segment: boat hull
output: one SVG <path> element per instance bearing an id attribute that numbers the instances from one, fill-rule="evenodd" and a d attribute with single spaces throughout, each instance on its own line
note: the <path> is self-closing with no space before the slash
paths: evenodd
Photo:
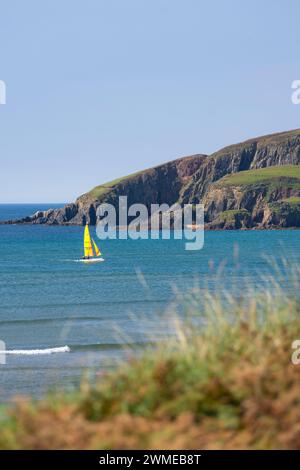
<path id="1" fill-rule="evenodd" d="M 85 263 L 95 263 L 102 262 L 105 260 L 102 258 L 92 258 L 88 259 L 81 259 L 78 261 Z"/>

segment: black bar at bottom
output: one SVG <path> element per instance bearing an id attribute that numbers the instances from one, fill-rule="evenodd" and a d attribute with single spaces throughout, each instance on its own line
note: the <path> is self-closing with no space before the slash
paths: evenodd
<path id="1" fill-rule="evenodd" d="M 162 465 L 168 467 L 172 465 L 189 466 L 193 464 L 203 468 L 217 467 L 220 465 L 229 465 L 233 468 L 241 468 L 241 465 L 253 465 L 257 463 L 269 464 L 273 463 L 280 464 L 294 463 L 299 462 L 300 454 L 296 451 L 203 451 L 199 450 L 183 451 L 127 451 L 4 451 L 0 452 L 0 464 L 2 469 L 5 463 L 9 464 L 26 465 L 28 469 L 44 467 L 50 468 L 59 464 L 66 464 L 84 468 L 102 468 L 108 466 L 112 468 L 127 468 L 132 469 L 150 466 Z"/>

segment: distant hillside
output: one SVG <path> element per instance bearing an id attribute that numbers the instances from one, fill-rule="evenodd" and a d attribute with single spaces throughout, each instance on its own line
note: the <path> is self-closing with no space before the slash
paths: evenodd
<path id="1" fill-rule="evenodd" d="M 182 158 L 99 185 L 77 199 L 74 203 L 66 205 L 64 208 L 40 212 L 17 221 L 8 221 L 10 223 L 55 224 L 81 225 L 86 223 L 95 224 L 97 207 L 104 201 L 118 206 L 118 197 L 125 194 L 128 198 L 128 204 L 143 203 L 149 208 L 154 203 L 193 203 L 204 202 L 206 229 L 270 228 L 300 227 L 300 129 L 292 131 L 274 134 L 248 140 L 244 142 L 226 147 L 209 156 L 201 154 Z"/>

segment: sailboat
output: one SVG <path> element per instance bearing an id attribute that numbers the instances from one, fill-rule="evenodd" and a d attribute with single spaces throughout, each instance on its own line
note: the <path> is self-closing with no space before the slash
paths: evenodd
<path id="1" fill-rule="evenodd" d="M 84 232 L 84 256 L 80 261 L 89 263 L 92 262 L 100 262 L 105 260 L 101 257 L 101 252 L 93 238 L 91 238 L 88 224 L 86 224 Z"/>

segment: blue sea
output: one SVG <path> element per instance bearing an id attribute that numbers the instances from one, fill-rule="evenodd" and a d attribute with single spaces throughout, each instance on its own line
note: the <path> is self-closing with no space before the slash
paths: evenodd
<path id="1" fill-rule="evenodd" d="M 223 289 L 243 293 L 244 286 L 260 288 L 266 276 L 275 275 L 284 289 L 291 289 L 288 278 L 272 272 L 272 264 L 276 263 L 284 268 L 282 258 L 290 265 L 300 263 L 300 232 L 295 230 L 279 231 L 254 231 L 206 232 L 204 248 L 199 251 L 186 251 L 183 240 L 106 240 L 99 242 L 106 262 L 86 265 L 77 261 L 82 255 L 83 227 L 0 225 L 0 340 L 4 341 L 8 352 L 5 364 L 0 365 L 0 402 L 8 401 L 15 395 L 39 397 L 51 388 L 71 388 L 77 385 L 87 369 L 92 376 L 117 366 L 121 358 L 136 354 L 143 344 L 161 340 L 172 333 L 173 302 L 178 306 L 178 315 L 184 315 L 182 296 L 197 287 L 198 291 Z M 49 204 L 33 205 L 0 205 L 0 220 L 17 218 L 59 205 Z"/>

